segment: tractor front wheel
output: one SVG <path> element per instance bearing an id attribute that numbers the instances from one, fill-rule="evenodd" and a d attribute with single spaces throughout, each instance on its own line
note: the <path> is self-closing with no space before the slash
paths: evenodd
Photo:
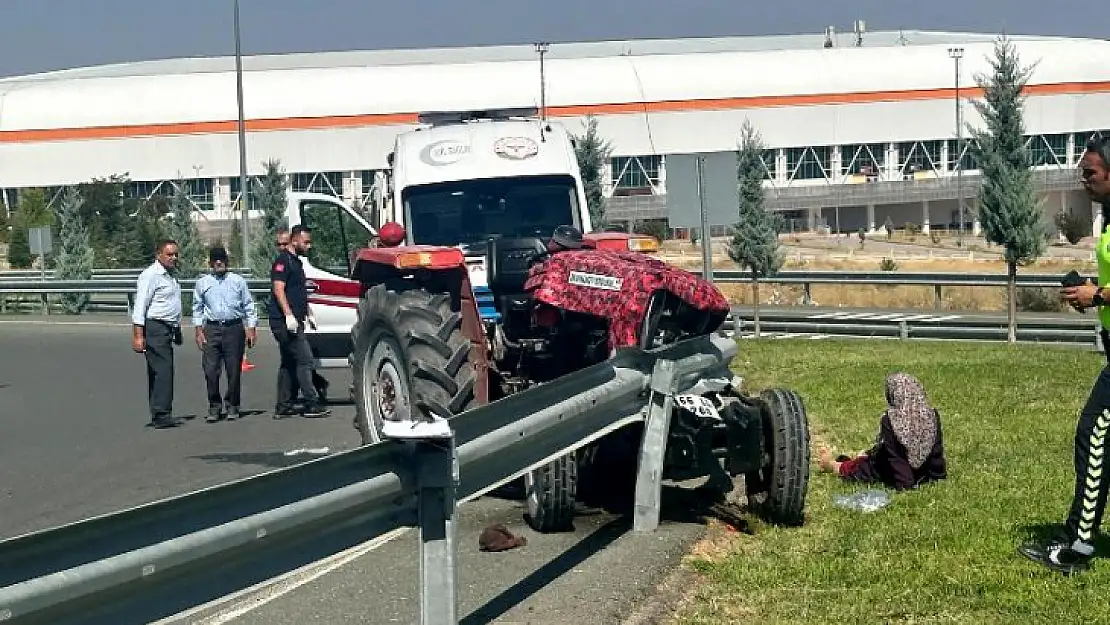
<path id="1" fill-rule="evenodd" d="M 761 469 L 746 475 L 746 490 L 750 507 L 773 523 L 791 526 L 801 525 L 804 521 L 804 510 L 809 478 L 810 456 L 810 440 L 806 412 L 801 397 L 793 391 L 781 389 L 766 389 L 759 394 L 766 407 L 763 417 L 764 455 Z"/>

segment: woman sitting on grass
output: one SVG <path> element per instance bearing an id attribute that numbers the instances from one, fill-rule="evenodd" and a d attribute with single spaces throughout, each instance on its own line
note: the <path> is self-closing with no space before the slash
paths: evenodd
<path id="1" fill-rule="evenodd" d="M 879 435 L 874 446 L 853 458 L 839 456 L 835 459 L 828 449 L 822 448 L 819 453 L 819 466 L 823 471 L 833 472 L 846 481 L 871 483 L 880 482 L 899 491 L 913 488 L 930 481 L 943 479 L 947 476 L 939 412 L 930 406 L 923 387 L 917 379 L 905 373 L 895 373 L 886 377 L 886 396 L 888 407 L 881 417 Z"/>

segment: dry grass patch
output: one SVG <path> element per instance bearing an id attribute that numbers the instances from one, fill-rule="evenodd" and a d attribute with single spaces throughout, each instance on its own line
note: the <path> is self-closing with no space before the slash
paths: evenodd
<path id="1" fill-rule="evenodd" d="M 1005 310 L 1006 296 L 1005 287 L 942 287 L 939 302 L 932 286 L 859 285 L 815 284 L 811 288 L 812 301 L 817 306 L 911 309 L 932 309 L 971 312 Z M 976 261 L 949 259 L 928 260 L 897 260 L 897 269 L 888 273 L 895 274 L 911 272 L 964 272 L 1005 274 L 1005 263 L 994 261 Z M 803 260 L 787 260 L 784 270 L 880 272 L 879 258 L 836 259 Z M 760 301 L 761 305 L 784 306 L 801 305 L 804 301 L 803 285 L 760 283 Z M 1063 274 L 1072 269 L 1093 273 L 1098 270 L 1094 263 L 1055 258 L 1048 258 L 1019 269 L 1019 273 L 1034 273 Z M 718 287 L 733 305 L 751 305 L 753 301 L 751 283 L 718 283 Z M 667 260 L 690 270 L 700 270 L 700 260 L 689 259 L 685 262 Z M 735 270 L 736 266 L 728 260 L 717 258 L 714 269 Z"/>

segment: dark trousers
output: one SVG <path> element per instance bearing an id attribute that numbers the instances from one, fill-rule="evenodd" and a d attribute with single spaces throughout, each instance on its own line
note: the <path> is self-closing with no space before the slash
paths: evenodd
<path id="1" fill-rule="evenodd" d="M 203 329 L 206 341 L 203 352 L 202 365 L 206 381 L 209 408 L 210 412 L 220 409 L 225 403 L 230 408 L 236 409 L 240 408 L 241 392 L 241 367 L 245 349 L 246 335 L 242 321 L 232 324 L 206 323 Z M 220 391 L 221 369 L 226 369 L 227 381 L 227 389 L 222 402 Z"/>
<path id="2" fill-rule="evenodd" d="M 287 408 L 292 406 L 295 396 L 293 384 L 295 380 L 308 405 L 319 403 L 313 383 L 313 358 L 310 347 L 304 333 L 304 322 L 299 323 L 297 332 L 292 333 L 286 328 L 284 319 L 270 319 L 270 328 L 279 347 L 280 359 L 277 387 L 277 406 Z"/>
<path id="3" fill-rule="evenodd" d="M 1093 546 L 1094 536 L 1100 526 L 1110 488 L 1110 466 L 1107 462 L 1107 439 L 1110 432 L 1110 364 L 1100 372 L 1083 409 L 1076 427 L 1074 461 L 1076 477 L 1073 499 L 1066 523 L 1068 536 Z"/>
<path id="4" fill-rule="evenodd" d="M 147 319 L 144 326 L 144 337 L 146 346 L 145 355 L 147 367 L 149 408 L 153 419 L 170 418 L 174 396 L 174 352 L 173 348 L 174 328 L 171 324 L 153 319 Z"/>

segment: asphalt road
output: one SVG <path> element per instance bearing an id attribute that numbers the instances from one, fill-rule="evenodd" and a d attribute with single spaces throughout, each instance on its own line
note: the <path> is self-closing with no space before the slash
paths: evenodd
<path id="1" fill-rule="evenodd" d="M 176 415 L 199 415 L 176 429 L 156 430 L 147 427 L 144 359 L 130 351 L 128 327 L 112 316 L 45 324 L 34 318 L 0 317 L 0 474 L 1 538 L 71 522 L 308 460 L 312 455 L 286 455 L 293 450 L 326 447 L 333 453 L 359 444 L 351 423 L 352 405 L 334 405 L 331 418 L 271 420 L 277 356 L 272 339 L 265 331 L 249 357 L 258 367 L 244 374 L 244 409 L 253 411 L 239 422 L 208 424 L 203 421 L 206 403 L 198 350 L 188 342 L 177 351 Z M 629 518 L 602 511 L 583 511 L 573 532 L 545 535 L 535 533 L 523 522 L 523 502 L 505 497 L 485 497 L 461 506 L 458 531 L 460 615 L 463 623 L 618 623 L 642 602 L 704 532 L 704 521 L 691 513 L 690 501 L 671 491 L 661 528 L 653 534 L 631 534 Z M 241 594 L 178 616 L 166 622 L 244 625 L 286 623 L 414 623 L 419 621 L 419 553 L 416 531 L 407 531 L 382 545 L 340 555 Z M 482 553 L 477 546 L 482 528 L 498 522 L 528 539 L 528 545 L 503 553 Z M 329 372 L 333 393 L 348 386 L 343 372 Z"/>
<path id="2" fill-rule="evenodd" d="M 149 417 L 146 400 L 145 359 L 130 350 L 130 330 L 116 318 L 108 325 L 39 324 L 0 317 L 0 495 L 1 539 L 230 481 L 309 459 L 308 455 L 285 456 L 286 452 L 327 447 L 330 452 L 356 447 L 360 441 L 351 424 L 352 405 L 333 406 L 333 415 L 323 419 L 272 419 L 278 359 L 276 346 L 267 332 L 260 332 L 258 345 L 248 356 L 258 367 L 243 373 L 243 408 L 247 416 L 238 422 L 204 423 L 207 406 L 199 352 L 191 341 L 176 349 L 175 415 L 197 415 L 180 427 L 161 431 L 146 427 Z M 348 382 L 340 375 L 328 373 L 332 394 L 345 393 Z"/>

